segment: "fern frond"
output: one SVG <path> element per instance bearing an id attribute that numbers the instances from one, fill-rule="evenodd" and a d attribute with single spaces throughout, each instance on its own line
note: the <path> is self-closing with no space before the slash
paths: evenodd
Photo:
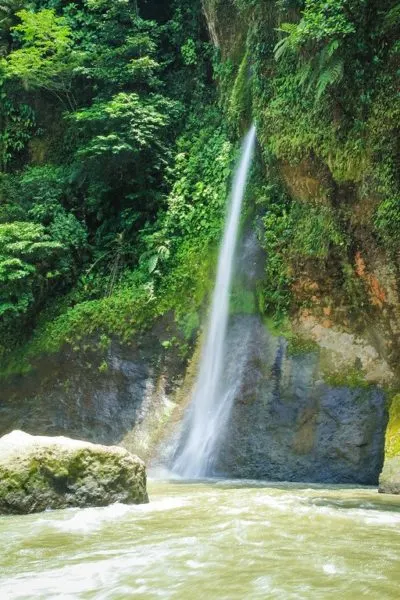
<path id="1" fill-rule="evenodd" d="M 278 41 L 274 48 L 274 52 L 275 60 L 279 60 L 283 55 L 290 51 L 295 50 L 296 46 L 295 35 L 298 31 L 298 25 L 295 23 L 282 23 L 280 27 L 277 31 L 283 32 L 289 35 Z"/>
<path id="2" fill-rule="evenodd" d="M 297 32 L 298 26 L 300 26 L 296 23 L 292 23 L 286 22 L 281 24 L 278 30 L 289 34 L 289 35 L 294 33 Z"/>
<path id="3" fill-rule="evenodd" d="M 301 68 L 298 73 L 298 77 L 299 85 L 303 87 L 306 83 L 313 79 L 312 74 L 313 76 L 313 61 L 311 60 L 307 62 L 301 67 Z"/>
<path id="4" fill-rule="evenodd" d="M 340 42 L 337 40 L 333 40 L 323 48 L 319 55 L 319 70 L 321 74 L 331 61 L 339 47 L 340 47 Z"/>
<path id="5" fill-rule="evenodd" d="M 281 40 L 275 45 L 274 50 L 274 56 L 276 61 L 280 60 L 281 57 L 288 52 L 291 46 L 289 37 L 286 37 Z"/>
<path id="6" fill-rule="evenodd" d="M 328 86 L 332 86 L 333 84 L 337 83 L 342 79 L 344 70 L 344 62 L 340 57 L 335 58 L 329 63 L 326 66 L 319 76 L 316 88 L 316 97 L 315 99 L 317 103 L 326 90 Z"/>
<path id="7" fill-rule="evenodd" d="M 400 20 L 400 3 L 398 3 L 388 11 L 385 15 L 383 25 L 383 29 L 384 31 L 388 31 L 392 28 L 399 25 Z"/>
<path id="8" fill-rule="evenodd" d="M 333 55 L 340 46 L 340 44 L 339 40 L 335 39 L 334 39 L 327 45 L 326 50 L 326 54 L 328 57 L 332 57 Z"/>

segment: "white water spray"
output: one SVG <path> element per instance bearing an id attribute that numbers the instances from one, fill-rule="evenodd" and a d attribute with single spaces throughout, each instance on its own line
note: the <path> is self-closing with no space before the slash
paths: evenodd
<path id="1" fill-rule="evenodd" d="M 196 478 L 209 475 L 212 470 L 217 442 L 228 420 L 234 397 L 231 389 L 223 389 L 222 380 L 224 368 L 224 348 L 229 312 L 229 298 L 232 280 L 234 256 L 237 241 L 241 209 L 256 140 L 256 130 L 253 124 L 243 143 L 240 159 L 233 182 L 229 212 L 227 216 L 224 234 L 219 256 L 217 275 L 206 339 L 202 352 L 199 375 L 194 392 L 186 426 L 186 439 L 173 465 L 173 471 L 185 477 Z"/>

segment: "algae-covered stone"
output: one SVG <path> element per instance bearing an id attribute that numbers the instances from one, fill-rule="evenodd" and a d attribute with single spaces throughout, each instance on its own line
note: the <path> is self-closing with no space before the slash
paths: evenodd
<path id="1" fill-rule="evenodd" d="M 379 479 L 379 492 L 391 494 L 400 494 L 400 394 L 397 394 L 392 400 L 389 413 L 389 420 L 386 432 L 385 445 L 385 457 L 383 469 Z"/>
<path id="2" fill-rule="evenodd" d="M 146 487 L 146 472 L 144 462 L 121 447 L 104 446 L 62 437 L 48 437 L 32 436 L 20 431 L 15 431 L 0 438 L 0 514 L 23 514 L 42 511 L 48 509 L 57 509 L 71 507 L 103 506 L 116 502 L 135 504 L 148 502 Z"/>

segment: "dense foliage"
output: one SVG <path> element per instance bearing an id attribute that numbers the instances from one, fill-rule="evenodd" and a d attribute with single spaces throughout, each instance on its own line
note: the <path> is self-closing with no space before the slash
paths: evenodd
<path id="1" fill-rule="evenodd" d="M 0 112 L 0 327 L 3 352 L 31 335 L 39 314 L 43 315 L 34 343 L 44 349 L 98 329 L 127 335 L 145 320 L 149 310 L 153 316 L 171 308 L 178 312 L 182 296 L 195 282 L 196 272 L 209 264 L 208 244 L 214 244 L 220 228 L 232 150 L 220 125 L 220 114 L 209 106 L 215 93 L 210 79 L 212 50 L 207 38 L 200 2 L 170 0 L 161 10 L 156 2 L 123 0 L 31 1 L 11 0 L 0 5 L 0 82 L 2 101 Z"/>
<path id="2" fill-rule="evenodd" d="M 237 16 L 234 24 L 235 36 L 225 27 L 225 63 L 219 67 L 223 106 L 234 130 L 240 130 L 251 112 L 257 121 L 265 168 L 257 195 L 266 212 L 262 241 L 268 253 L 265 306 L 268 312 L 287 313 L 301 302 L 298 286 L 300 280 L 312 279 L 320 285 L 323 273 L 327 283 L 331 274 L 335 279 L 336 295 L 344 305 L 360 304 L 360 290 L 355 280 L 354 260 L 360 246 L 385 250 L 394 270 L 398 264 L 400 243 L 399 119 L 400 115 L 399 64 L 400 3 L 395 0 L 287 0 L 277 1 L 208 0 L 207 4 L 216 23 L 221 23 L 226 10 Z M 328 304 L 332 302 L 330 290 L 319 287 Z"/>
<path id="3" fill-rule="evenodd" d="M 209 274 L 220 229 L 236 141 L 254 118 L 261 147 L 250 193 L 258 217 L 260 241 L 267 254 L 265 282 L 259 296 L 259 308 L 279 320 L 318 297 L 328 306 L 332 305 L 332 280 L 345 307 L 364 305 L 365 291 L 355 275 L 356 240 L 384 250 L 395 265 L 400 243 L 399 118 L 399 43 L 400 3 L 394 0 L 171 0 L 161 3 L 150 0 L 2 0 L 0 16 L 0 354 L 20 349 L 24 359 L 30 354 L 58 348 L 65 340 L 74 344 L 96 331 L 104 344 L 112 333 L 127 337 L 162 314 L 172 312 L 186 341 L 199 323 L 198 311 L 210 282 Z M 207 15 L 217 49 L 211 45 L 202 9 Z"/>

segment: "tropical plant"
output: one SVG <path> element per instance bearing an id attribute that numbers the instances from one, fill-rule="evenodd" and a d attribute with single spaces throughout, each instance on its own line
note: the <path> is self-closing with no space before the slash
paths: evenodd
<path id="1" fill-rule="evenodd" d="M 58 277 L 57 265 L 57 258 L 64 247 L 58 242 L 53 240 L 45 232 L 43 226 L 28 222 L 15 222 L 0 225 L 0 322 L 6 323 L 21 314 L 27 313 L 34 303 L 47 291 L 47 287 L 52 279 Z"/>
<path id="2" fill-rule="evenodd" d="M 72 83 L 72 74 L 75 64 L 75 56 L 72 50 L 72 33 L 64 17 L 57 16 L 53 9 L 43 9 L 37 13 L 24 9 L 15 14 L 22 21 L 17 25 L 10 27 L 19 43 L 20 47 L 11 52 L 3 64 L 6 78 L 18 78 L 26 89 L 32 89 L 37 88 L 47 90 L 56 96 L 67 108 L 72 109 L 76 106 Z"/>

